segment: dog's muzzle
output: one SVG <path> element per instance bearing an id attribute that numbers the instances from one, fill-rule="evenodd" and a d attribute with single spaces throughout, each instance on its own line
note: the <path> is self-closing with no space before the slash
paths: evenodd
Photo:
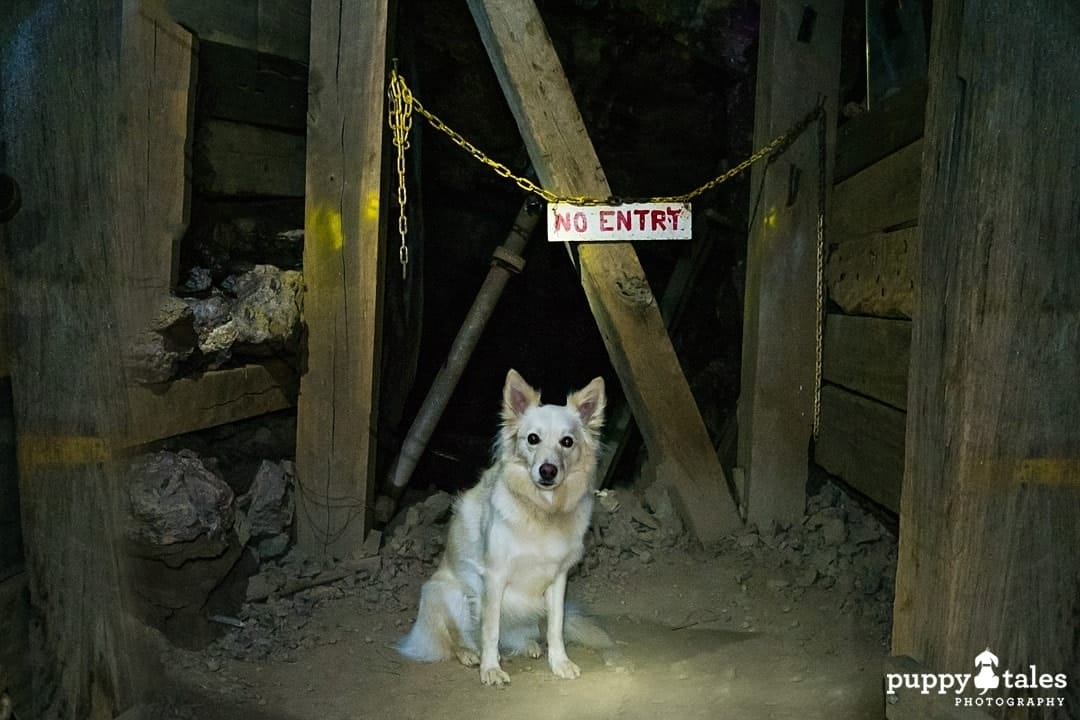
<path id="1" fill-rule="evenodd" d="M 555 486 L 558 473 L 558 469 L 553 463 L 545 463 L 540 466 L 539 471 L 540 477 L 536 483 L 542 487 L 550 488 Z"/>

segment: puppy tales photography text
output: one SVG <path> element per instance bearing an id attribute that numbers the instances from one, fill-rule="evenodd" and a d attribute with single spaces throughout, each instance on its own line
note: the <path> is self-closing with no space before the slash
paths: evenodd
<path id="1" fill-rule="evenodd" d="M 4 0 L 0 15 L 0 720 L 710 719 L 714 720 L 1080 720 L 1080 263 L 1079 5 L 1073 0 L 662 0 Z"/>

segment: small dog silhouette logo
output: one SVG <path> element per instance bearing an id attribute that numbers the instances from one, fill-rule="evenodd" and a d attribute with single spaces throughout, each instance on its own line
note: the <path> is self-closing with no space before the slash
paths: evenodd
<path id="1" fill-rule="evenodd" d="M 974 663 L 979 670 L 973 679 L 973 683 L 974 687 L 981 690 L 981 695 L 985 695 L 988 690 L 998 688 L 1001 680 L 993 669 L 999 665 L 999 659 L 988 648 L 975 658 Z"/>

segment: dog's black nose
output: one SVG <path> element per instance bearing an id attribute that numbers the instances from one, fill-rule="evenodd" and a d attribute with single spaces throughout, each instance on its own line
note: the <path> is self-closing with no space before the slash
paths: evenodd
<path id="1" fill-rule="evenodd" d="M 554 465 L 550 463 L 545 463 L 540 466 L 539 471 L 541 478 L 541 483 L 547 485 L 553 484 L 558 472 L 558 468 Z"/>

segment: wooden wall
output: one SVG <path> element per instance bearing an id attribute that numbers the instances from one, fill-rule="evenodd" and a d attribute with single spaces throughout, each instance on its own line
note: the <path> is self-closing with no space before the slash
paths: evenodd
<path id="1" fill-rule="evenodd" d="M 836 177 L 828 225 L 828 253 L 825 273 L 829 308 L 825 324 L 821 426 L 813 457 L 818 464 L 876 502 L 898 512 L 904 465 L 907 384 L 915 281 L 914 264 L 921 171 L 921 139 L 925 86 L 916 86 L 898 95 L 878 111 L 854 119 L 840 129 L 837 146 Z"/>

